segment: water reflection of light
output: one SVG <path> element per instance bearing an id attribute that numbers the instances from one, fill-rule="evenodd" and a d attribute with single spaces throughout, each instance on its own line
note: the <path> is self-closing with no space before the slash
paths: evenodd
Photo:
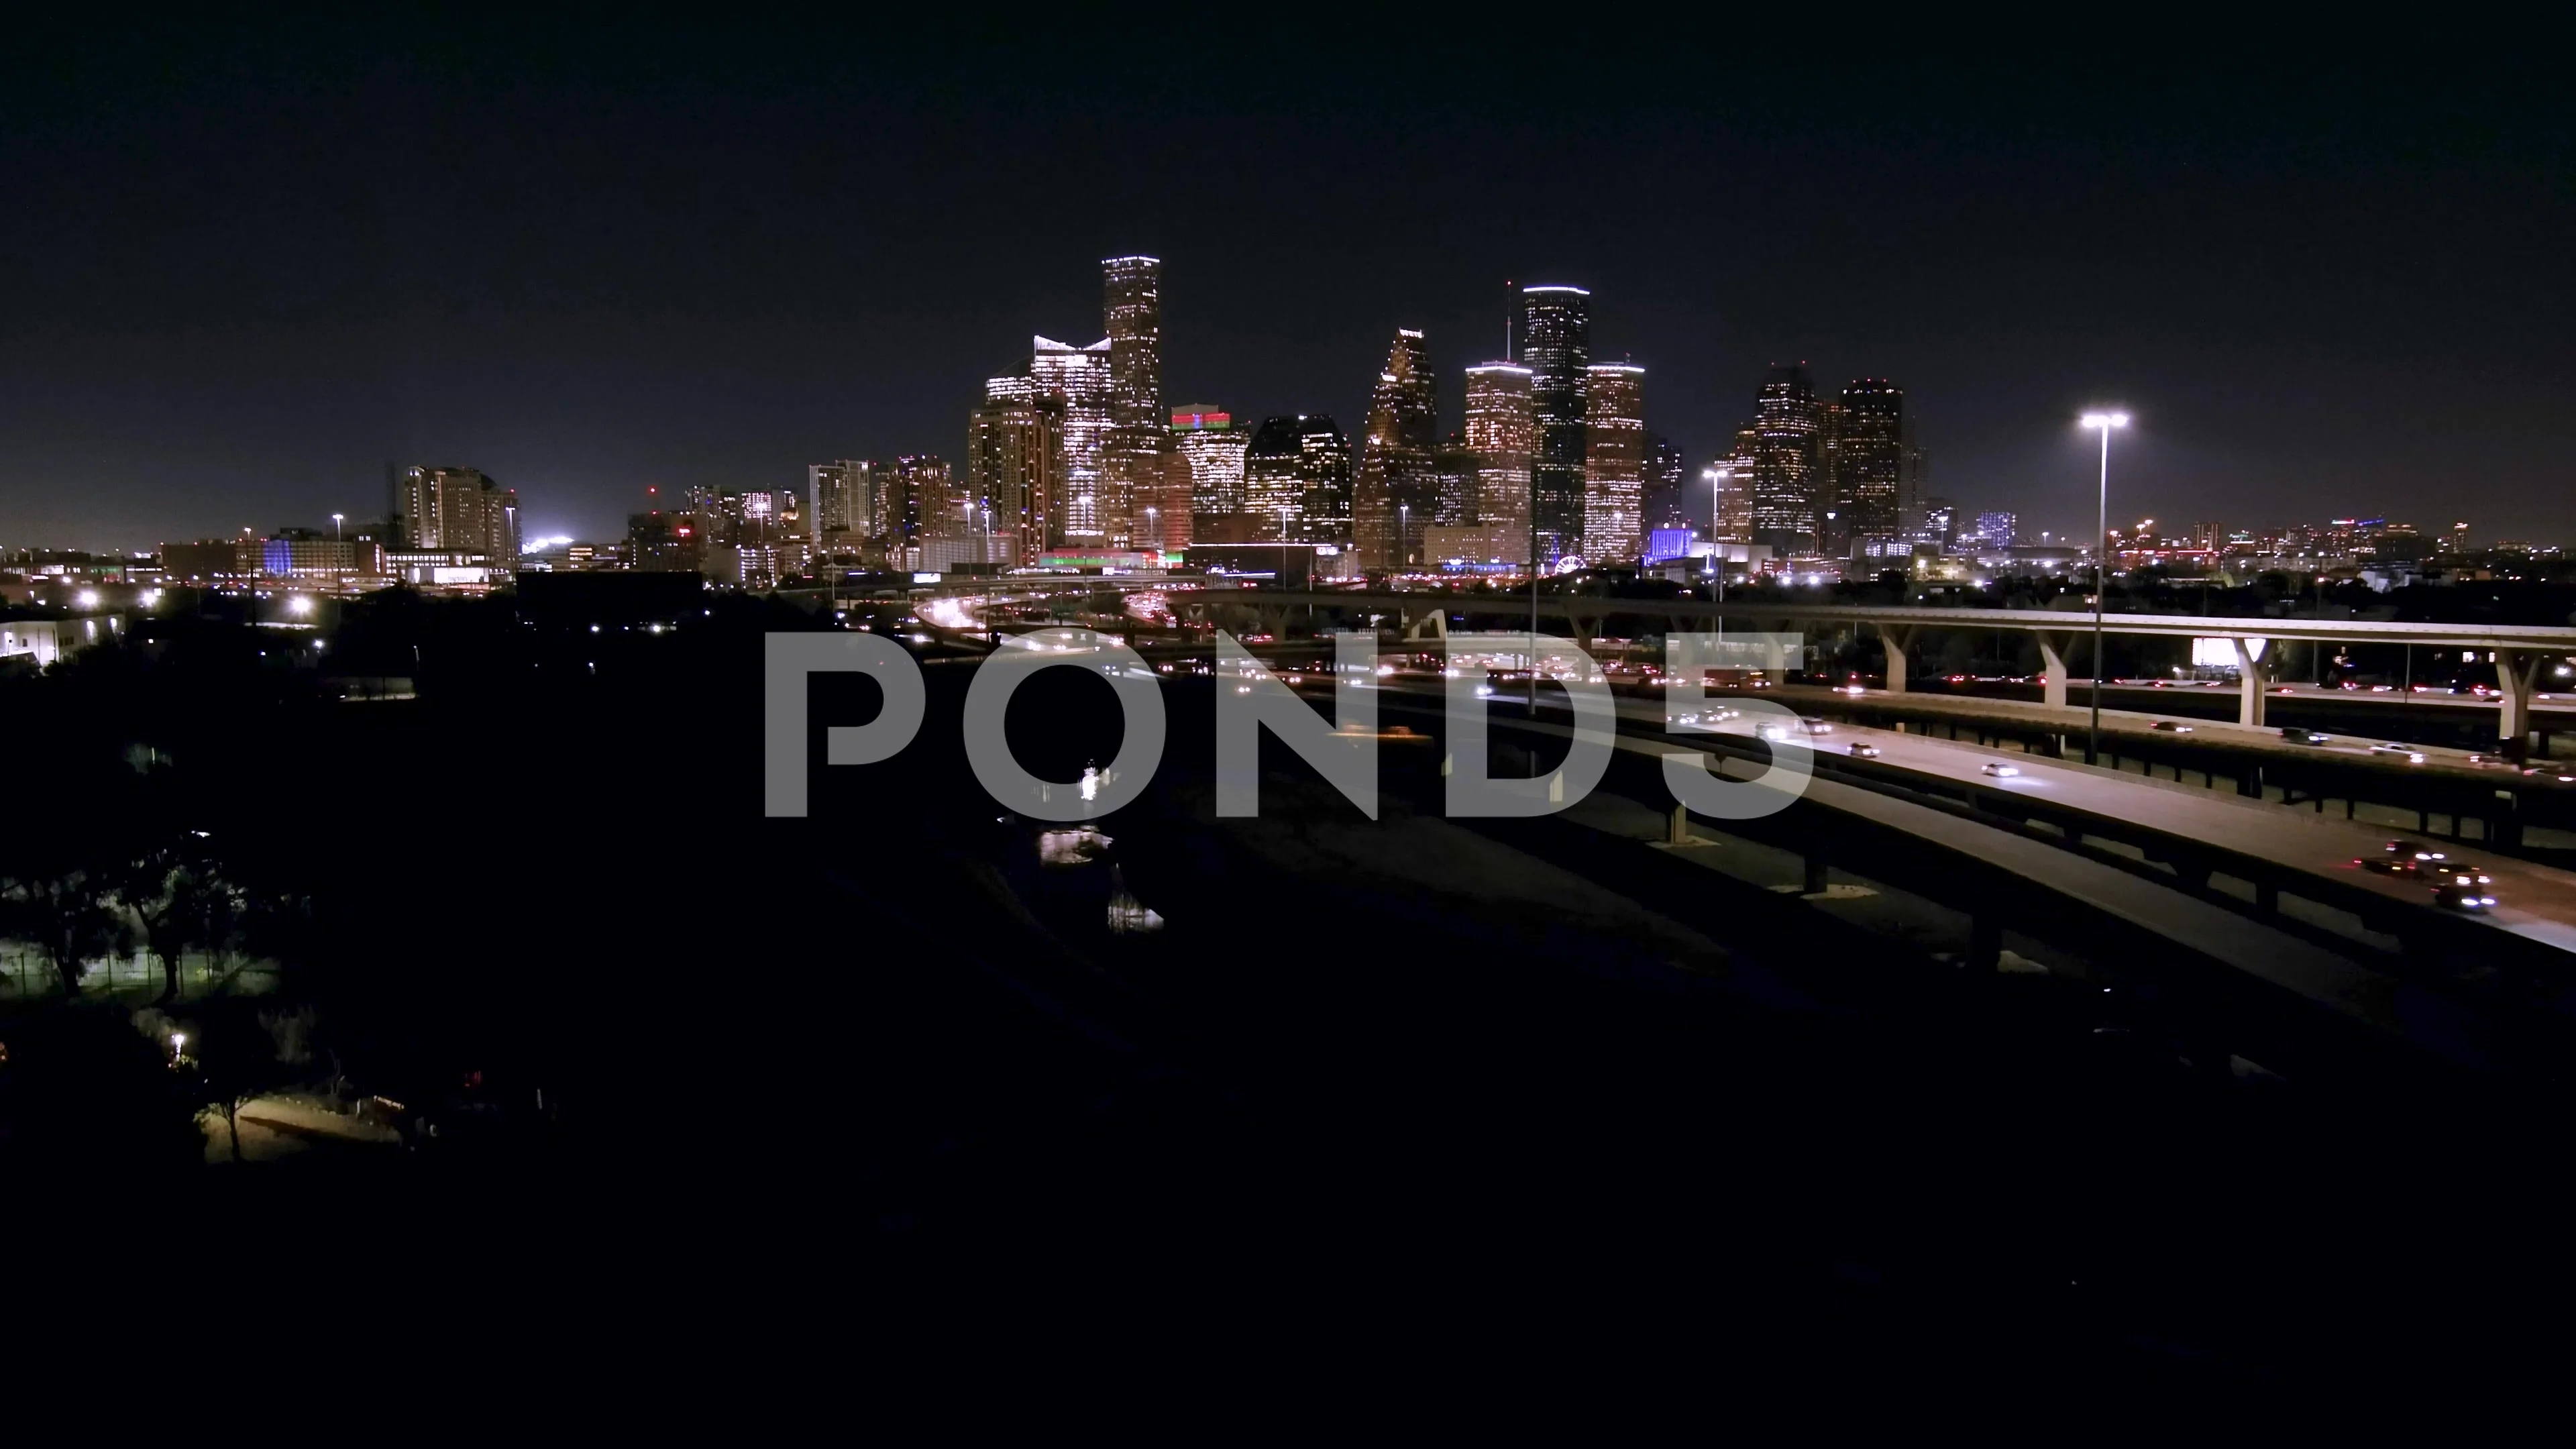
<path id="1" fill-rule="evenodd" d="M 1072 829 L 1044 831 L 1036 838 L 1040 865 L 1052 867 L 1072 867 L 1088 864 L 1100 858 L 1112 843 L 1111 838 L 1096 829 L 1082 827 Z"/>
<path id="2" fill-rule="evenodd" d="M 1114 934 L 1143 934 L 1157 932 L 1163 928 L 1164 919 L 1127 891 L 1120 873 L 1112 867 L 1112 893 L 1107 909 L 1107 928 Z"/>

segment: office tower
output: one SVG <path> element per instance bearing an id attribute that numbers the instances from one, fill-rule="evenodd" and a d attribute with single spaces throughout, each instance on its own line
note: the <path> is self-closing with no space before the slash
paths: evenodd
<path id="1" fill-rule="evenodd" d="M 1531 371 L 1533 433 L 1531 509 L 1540 566 L 1552 567 L 1560 557 L 1578 548 L 1583 532 L 1587 407 L 1584 394 L 1589 357 L 1588 292 L 1571 286 L 1526 287 L 1523 359 Z"/>
<path id="2" fill-rule="evenodd" d="M 1061 490 L 1064 453 L 1062 400 L 1052 395 L 1038 396 L 1025 378 L 1001 378 L 988 383 L 988 398 L 970 411 L 966 491 L 972 506 L 987 519 L 986 530 L 1004 543 L 1009 562 L 1032 566 L 1047 545 Z M 998 383 L 1001 396 L 990 395 Z"/>
<path id="3" fill-rule="evenodd" d="M 1110 538 L 1103 514 L 1103 455 L 1110 431 L 1111 339 L 1081 349 L 1041 336 L 1033 338 L 1029 377 L 1036 395 L 1060 400 L 1064 442 L 1063 497 L 1051 522 L 1052 531 L 1066 548 L 1105 548 Z"/>
<path id="4" fill-rule="evenodd" d="M 1994 549 L 2010 548 L 2017 543 L 2017 514 L 2010 512 L 1990 511 L 1977 514 L 1976 531 L 1986 547 Z"/>
<path id="5" fill-rule="evenodd" d="M 636 571 L 677 573 L 698 572 L 701 559 L 697 530 L 687 514 L 672 514 L 656 510 L 629 516 L 627 549 L 630 568 Z"/>
<path id="6" fill-rule="evenodd" d="M 863 460 L 843 460 L 810 466 L 808 470 L 808 522 L 811 535 L 819 542 L 836 543 L 861 541 L 872 531 L 874 495 L 869 463 Z"/>
<path id="7" fill-rule="evenodd" d="M 1748 423 L 1736 429 L 1727 454 L 1713 465 L 1722 476 L 1715 483 L 1716 539 L 1731 542 L 1751 542 L 1754 536 L 1754 487 L 1760 438 L 1758 426 Z"/>
<path id="8" fill-rule="evenodd" d="M 1812 552 L 1818 545 L 1822 511 L 1821 474 L 1824 411 L 1804 365 L 1770 368 L 1757 398 L 1753 463 L 1753 532 L 1755 539 L 1785 556 Z"/>
<path id="9" fill-rule="evenodd" d="M 1195 520 L 1211 520 L 1245 513 L 1246 456 L 1252 437 L 1233 430 L 1229 414 L 1210 405 L 1196 404 L 1175 408 L 1170 415 L 1176 454 L 1188 473 L 1188 507 L 1194 518 L 1194 532 L 1214 532 L 1213 527 L 1198 527 Z"/>
<path id="10" fill-rule="evenodd" d="M 1478 487 L 1477 522 L 1487 533 L 1494 558 L 1526 563 L 1528 559 L 1532 449 L 1534 434 L 1530 369 L 1507 362 L 1491 362 L 1466 369 L 1465 445 L 1476 461 Z"/>
<path id="11" fill-rule="evenodd" d="M 1932 544 L 1946 551 L 1956 539 L 1956 504 L 1946 497 L 1924 495 L 1919 499 L 1917 521 L 1910 536 L 1914 542 Z"/>
<path id="12" fill-rule="evenodd" d="M 1643 367 L 1627 363 L 1590 364 L 1586 370 L 1585 490 L 1583 556 L 1591 565 L 1636 564 L 1642 556 L 1641 514 L 1645 435 L 1642 414 Z"/>
<path id="13" fill-rule="evenodd" d="M 1478 521 L 1478 470 L 1475 455 L 1466 447 L 1464 431 L 1454 431 L 1442 439 L 1433 460 L 1437 499 L 1434 522 L 1438 525 L 1452 527 L 1475 525 Z"/>
<path id="14" fill-rule="evenodd" d="M 1159 260 L 1142 255 L 1103 260 L 1104 321 L 1108 344 L 1108 431 L 1102 450 L 1098 521 L 1112 547 L 1123 548 L 1135 543 L 1146 523 L 1148 507 L 1158 510 L 1168 441 L 1161 401 L 1161 342 L 1159 312 Z"/>
<path id="15" fill-rule="evenodd" d="M 504 488 L 476 469 L 449 467 L 413 467 L 402 473 L 397 485 L 397 530 L 404 546 L 415 549 L 439 549 L 475 552 L 504 565 L 515 563 L 519 552 L 518 503 L 514 490 Z"/>
<path id="16" fill-rule="evenodd" d="M 1352 472 L 1349 443 L 1328 414 L 1267 418 L 1253 435 L 1246 458 L 1245 509 L 1254 516 L 1253 537 L 1259 541 L 1301 541 L 1342 545 L 1351 542 Z"/>
<path id="17" fill-rule="evenodd" d="M 1903 391 L 1885 379 L 1860 379 L 1846 386 L 1839 399 L 1833 431 L 1833 499 L 1846 556 L 1857 557 L 1869 541 L 1889 542 L 1902 537 L 1902 507 L 1905 465 Z"/>
<path id="18" fill-rule="evenodd" d="M 878 501 L 878 536 L 891 566 L 907 567 L 927 530 L 944 522 L 951 500 L 951 468 L 945 460 L 929 455 L 904 455 L 881 467 Z"/>
<path id="19" fill-rule="evenodd" d="M 1414 564 L 1420 560 L 1420 530 L 1436 521 L 1438 491 L 1434 460 L 1437 441 L 1434 381 L 1419 330 L 1399 329 L 1375 386 L 1361 444 L 1353 492 L 1353 535 L 1361 570 L 1378 573 Z"/>
<path id="20" fill-rule="evenodd" d="M 1641 518 L 1646 529 L 1704 528 L 1710 522 L 1706 516 L 1694 519 L 1688 509 L 1688 474 L 1681 448 L 1670 438 L 1651 432 L 1646 435 Z"/>
<path id="21" fill-rule="evenodd" d="M 1900 527 L 1906 537 L 1912 538 L 1918 535 L 1923 516 L 1929 467 L 1928 452 L 1913 441 L 1914 420 L 1909 414 L 1905 423 L 1906 436 L 1903 489 L 1900 500 Z"/>

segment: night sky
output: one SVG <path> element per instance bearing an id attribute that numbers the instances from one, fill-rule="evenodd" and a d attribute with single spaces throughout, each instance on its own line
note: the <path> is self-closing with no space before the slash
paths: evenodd
<path id="1" fill-rule="evenodd" d="M 1745 415 L 1766 364 L 1806 359 L 1823 386 L 1880 374 L 1905 386 L 1937 494 L 2023 513 L 2026 529 L 2090 529 L 2093 456 L 2076 411 L 2125 404 L 2138 422 L 2114 447 L 2114 516 L 2255 524 L 2354 512 L 2576 543 L 2576 339 L 2576 129 L 2546 55 L 2445 54 L 2410 33 L 2356 54 L 2204 20 L 2137 21 L 2150 35 L 1903 36 L 1826 9 L 1775 35 L 1740 20 L 1687 32 L 1626 6 L 1550 35 L 1495 7 L 1406 29 L 1366 12 L 1266 28 L 1190 19 L 1115 31 L 1060 6 L 1049 22 L 898 34 L 880 25 L 680 33 L 605 14 L 543 23 L 418 10 L 192 35 L 120 16 L 117 36 L 20 26 L 0 83 L 0 544 L 111 547 L 381 513 L 387 461 L 477 465 L 521 491 L 529 534 L 616 535 L 648 483 L 791 487 L 822 458 L 962 451 L 969 403 L 1040 332 L 1081 344 L 1101 336 L 1097 259 L 1139 250 L 1165 259 L 1166 398 L 1263 413 L 1328 410 L 1355 427 L 1394 328 L 1426 329 L 1452 427 L 1462 366 L 1497 354 L 1518 283 L 1571 282 L 1593 289 L 1595 354 L 1648 367 L 1648 421 L 1700 463 Z"/>

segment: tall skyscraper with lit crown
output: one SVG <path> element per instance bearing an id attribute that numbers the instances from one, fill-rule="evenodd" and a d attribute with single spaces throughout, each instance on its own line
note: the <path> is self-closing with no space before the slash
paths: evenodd
<path id="1" fill-rule="evenodd" d="M 1051 395 L 1062 401 L 1065 462 L 1062 496 L 1053 525 L 1056 540 L 1068 548 L 1106 548 L 1109 536 L 1103 520 L 1102 493 L 1103 455 L 1109 432 L 1110 340 L 1078 348 L 1040 335 L 1033 339 L 1029 376 L 1037 395 Z"/>
<path id="2" fill-rule="evenodd" d="M 1353 535 L 1362 570 L 1383 572 L 1420 562 L 1421 530 L 1435 523 L 1439 497 L 1435 460 L 1437 442 L 1435 385 L 1420 331 L 1399 329 L 1372 393 L 1371 408 L 1361 442 L 1353 492 Z"/>
<path id="3" fill-rule="evenodd" d="M 1108 434 L 1104 441 L 1098 522 L 1113 547 L 1155 543 L 1141 538 L 1149 507 L 1160 509 L 1168 444 L 1161 399 L 1160 260 L 1146 255 L 1104 259 L 1104 321 L 1109 351 Z"/>
<path id="4" fill-rule="evenodd" d="M 1532 512 L 1541 567 L 1578 548 L 1584 527 L 1586 437 L 1588 418 L 1585 390 L 1589 360 L 1588 290 L 1568 286 L 1535 286 L 1524 289 L 1525 319 L 1523 360 L 1530 370 L 1533 415 Z"/>

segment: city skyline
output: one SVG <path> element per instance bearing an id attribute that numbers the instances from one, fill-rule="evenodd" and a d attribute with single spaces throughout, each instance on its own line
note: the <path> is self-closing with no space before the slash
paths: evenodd
<path id="1" fill-rule="evenodd" d="M 534 534 L 613 535 L 645 485 L 792 489 L 816 460 L 957 452 L 960 404 L 1035 331 L 1084 345 L 1099 335 L 1099 257 L 1162 256 L 1161 395 L 1221 397 L 1243 419 L 1306 413 L 1364 422 L 1369 378 L 1396 326 L 1422 330 L 1451 431 L 1462 369 L 1497 358 L 1533 282 L 1591 289 L 1605 350 L 1653 370 L 1648 426 L 1697 462 L 1725 454 L 1764 367 L 1803 358 L 1826 394 L 1859 377 L 1894 378 L 1940 467 L 1938 493 L 2068 532 L 2086 517 L 2086 407 L 2132 413 L 2114 493 L 2179 513 L 2302 518 L 2444 498 L 2494 536 L 2576 535 L 2576 493 L 2560 481 L 2576 427 L 2554 403 L 2570 329 L 2556 272 L 2576 211 L 2533 179 L 2566 128 L 2509 110 L 2511 89 L 2408 81 L 2409 108 L 2375 106 L 2361 76 L 2292 82 L 2254 65 L 2168 82 L 2147 50 L 2108 66 L 2021 70 L 2002 109 L 1891 61 L 1831 76 L 1720 65 L 1707 85 L 1643 85 L 1712 61 L 1692 34 L 1604 104 L 1528 101 L 1533 56 L 1469 54 L 1405 87 L 1375 85 L 1391 62 L 1282 52 L 1203 76 L 1129 57 L 1110 66 L 1128 100 L 1104 111 L 1069 56 L 1036 45 L 981 48 L 971 71 L 932 48 L 901 73 L 783 70 L 774 58 L 676 33 L 612 55 L 497 42 L 444 69 L 405 49 L 423 38 L 395 25 L 271 40 L 174 31 L 66 55 L 12 90 L 0 172 L 31 217 L 0 259 L 36 285 L 7 322 L 8 427 L 0 435 L 0 546 L 132 547 L 372 512 L 386 465 L 470 465 L 512 482 Z M 1670 198 L 1613 228 L 1515 201 L 1542 177 Z M 1761 229 L 1712 225 L 1732 203 L 1680 178 L 1716 175 L 1727 194 L 1799 197 Z M 1178 179 L 1211 161 L 1261 185 L 1217 205 Z M 1566 82 L 1628 72 L 1581 43 L 1552 58 Z M 1462 150 L 1419 128 L 1442 115 L 1509 141 Z M 478 244 L 451 248 L 413 218 L 471 214 Z M 646 61 L 686 54 L 700 107 Z M 1333 105 L 1269 118 L 1291 79 Z M 1307 193 L 1361 198 L 1313 212 L 1254 200 Z M 311 81 L 291 103 L 260 89 L 278 71 Z M 172 72 L 198 77 L 180 100 L 147 88 Z M 2279 184 L 2288 156 L 2320 161 Z"/>

